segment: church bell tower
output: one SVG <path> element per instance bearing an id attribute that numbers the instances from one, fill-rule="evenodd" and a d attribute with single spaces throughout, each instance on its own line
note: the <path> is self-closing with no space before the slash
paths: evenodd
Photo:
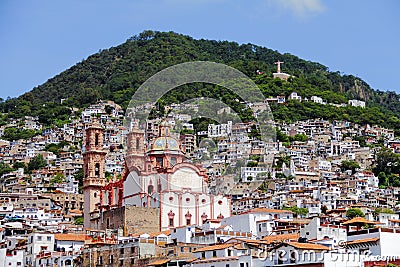
<path id="1" fill-rule="evenodd" d="M 145 134 L 143 130 L 140 130 L 137 123 L 133 123 L 129 132 L 127 135 L 127 152 L 126 161 L 128 168 L 134 167 L 138 168 L 141 172 L 145 172 L 147 170 L 145 166 L 145 145 L 144 138 Z"/>
<path id="2" fill-rule="evenodd" d="M 99 217 L 100 190 L 105 184 L 105 157 L 106 153 L 103 149 L 103 129 L 99 123 L 96 121 L 86 129 L 85 149 L 84 156 L 84 179 L 83 183 L 84 203 L 84 228 L 95 228 L 96 226 L 95 219 Z"/>

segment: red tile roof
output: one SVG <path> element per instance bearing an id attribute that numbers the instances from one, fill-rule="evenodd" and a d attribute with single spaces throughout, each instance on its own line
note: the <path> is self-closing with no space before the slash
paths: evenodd
<path id="1" fill-rule="evenodd" d="M 299 233 L 295 233 L 293 234 L 289 234 L 273 235 L 267 236 L 262 239 L 263 241 L 267 241 L 268 243 L 279 242 L 285 241 L 288 240 L 296 240 L 300 237 Z"/>
<path id="2" fill-rule="evenodd" d="M 251 210 L 250 210 L 244 213 L 293 213 L 292 211 L 286 210 L 273 209 L 265 208 L 255 208 Z"/>
<path id="3" fill-rule="evenodd" d="M 148 264 L 147 266 L 155 266 L 162 265 L 170 261 L 170 259 L 161 259 L 157 260 Z"/>
<path id="4" fill-rule="evenodd" d="M 292 246 L 298 249 L 311 250 L 328 250 L 330 249 L 326 246 L 318 244 L 309 243 L 291 242 L 287 242 L 283 243 L 286 244 L 290 246 Z"/>
<path id="5" fill-rule="evenodd" d="M 350 245 L 361 244 L 371 242 L 375 242 L 379 240 L 379 238 L 377 237 L 373 238 L 368 238 L 355 240 L 346 242 L 346 246 Z"/>
<path id="6" fill-rule="evenodd" d="M 91 239 L 85 234 L 55 234 L 55 239 L 61 241 L 83 241 Z"/>
<path id="7" fill-rule="evenodd" d="M 219 244 L 215 245 L 207 246 L 200 248 L 197 249 L 193 252 L 201 252 L 206 251 L 219 250 L 234 246 L 235 245 L 237 244 L 230 243 L 226 243 L 224 244 Z"/>
<path id="8" fill-rule="evenodd" d="M 232 256 L 228 257 L 221 257 L 211 258 L 207 259 L 197 260 L 191 263 L 195 266 L 196 266 L 196 264 L 206 263 L 211 262 L 221 262 L 228 261 L 237 260 L 240 258 L 237 256 Z"/>
<path id="9" fill-rule="evenodd" d="M 343 223 L 344 225 L 351 224 L 363 223 L 368 224 L 379 224 L 378 222 L 370 221 L 362 217 L 356 217 Z"/>

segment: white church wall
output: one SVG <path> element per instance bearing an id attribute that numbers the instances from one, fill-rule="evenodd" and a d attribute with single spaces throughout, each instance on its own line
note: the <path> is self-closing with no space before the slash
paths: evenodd
<path id="1" fill-rule="evenodd" d="M 177 193 L 173 192 L 166 192 L 161 194 L 160 199 L 161 199 L 160 203 L 160 207 L 161 225 L 162 230 L 165 230 L 171 227 L 175 227 L 179 226 L 179 196 Z M 173 225 L 169 225 L 169 219 L 170 219 L 169 215 L 171 212 L 174 214 L 173 219 Z"/>
<path id="2" fill-rule="evenodd" d="M 205 214 L 207 219 L 214 218 L 211 213 L 211 199 L 210 195 L 204 194 L 202 194 L 198 196 L 198 201 L 199 219 L 199 225 L 202 225 L 203 223 L 202 215 Z"/>
<path id="3" fill-rule="evenodd" d="M 135 171 L 131 171 L 128 176 L 124 182 L 124 186 L 123 193 L 124 197 L 126 197 L 138 192 L 141 192 L 142 181 L 142 177 L 139 176 Z"/>
<path id="4" fill-rule="evenodd" d="M 217 195 L 213 197 L 214 206 L 213 210 L 214 210 L 213 218 L 219 218 L 217 217 L 221 215 L 225 218 L 231 216 L 230 209 L 230 201 L 228 198 L 221 195 Z"/>
<path id="5" fill-rule="evenodd" d="M 198 222 L 198 214 L 196 214 L 196 196 L 188 192 L 182 194 L 182 207 L 181 205 L 182 214 L 180 222 L 180 225 L 186 225 L 197 224 Z M 186 220 L 187 220 L 186 216 L 187 214 L 191 214 L 190 223 L 188 224 Z"/>
<path id="6" fill-rule="evenodd" d="M 192 169 L 187 167 L 184 167 L 179 169 L 174 173 L 169 176 L 169 186 L 171 190 L 176 190 L 189 189 L 193 192 L 202 192 L 203 190 L 203 177 L 199 176 L 196 172 L 196 171 Z"/>

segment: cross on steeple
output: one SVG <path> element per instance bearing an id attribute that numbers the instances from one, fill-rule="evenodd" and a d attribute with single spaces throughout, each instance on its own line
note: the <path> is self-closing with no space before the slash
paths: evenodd
<path id="1" fill-rule="evenodd" d="M 278 60 L 278 61 L 273 64 L 277 65 L 277 73 L 281 73 L 281 64 L 285 62 L 282 62 Z"/>

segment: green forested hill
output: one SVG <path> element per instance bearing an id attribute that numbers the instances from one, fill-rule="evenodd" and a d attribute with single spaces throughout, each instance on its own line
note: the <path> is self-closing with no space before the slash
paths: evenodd
<path id="1" fill-rule="evenodd" d="M 344 119 L 361 123 L 375 123 L 394 128 L 399 128 L 400 106 L 399 97 L 396 93 L 374 91 L 370 86 L 360 79 L 351 75 L 342 75 L 338 72 L 330 72 L 328 68 L 318 63 L 303 60 L 291 54 L 281 54 L 270 49 L 250 44 L 238 44 L 234 42 L 206 40 L 196 40 L 190 37 L 171 32 L 160 32 L 146 31 L 131 38 L 121 45 L 100 51 L 68 69 L 27 93 L 17 98 L 10 99 L 0 104 L 0 109 L 10 117 L 20 117 L 24 115 L 37 115 L 43 123 L 50 124 L 67 119 L 70 113 L 69 107 L 83 107 L 100 99 L 111 99 L 125 108 L 136 89 L 152 75 L 166 67 L 183 62 L 199 60 L 213 61 L 227 64 L 238 69 L 255 80 L 266 97 L 282 93 L 287 95 L 294 91 L 308 98 L 313 95 L 322 96 L 327 102 L 344 103 L 353 98 L 365 100 L 368 107 L 363 110 L 356 108 L 340 108 L 317 105 L 310 103 L 289 103 L 283 107 L 271 107 L 280 113 L 274 115 L 277 119 L 292 120 L 310 118 L 317 116 L 329 119 Z M 192 85 L 183 87 L 166 97 L 166 101 L 182 101 L 193 96 L 217 96 L 230 103 L 229 96 L 211 86 Z M 283 71 L 297 77 L 288 81 L 273 79 L 271 74 L 276 70 L 275 60 L 284 61 Z M 264 75 L 255 75 L 258 69 L 264 72 Z M 60 99 L 66 99 L 61 106 Z"/>

